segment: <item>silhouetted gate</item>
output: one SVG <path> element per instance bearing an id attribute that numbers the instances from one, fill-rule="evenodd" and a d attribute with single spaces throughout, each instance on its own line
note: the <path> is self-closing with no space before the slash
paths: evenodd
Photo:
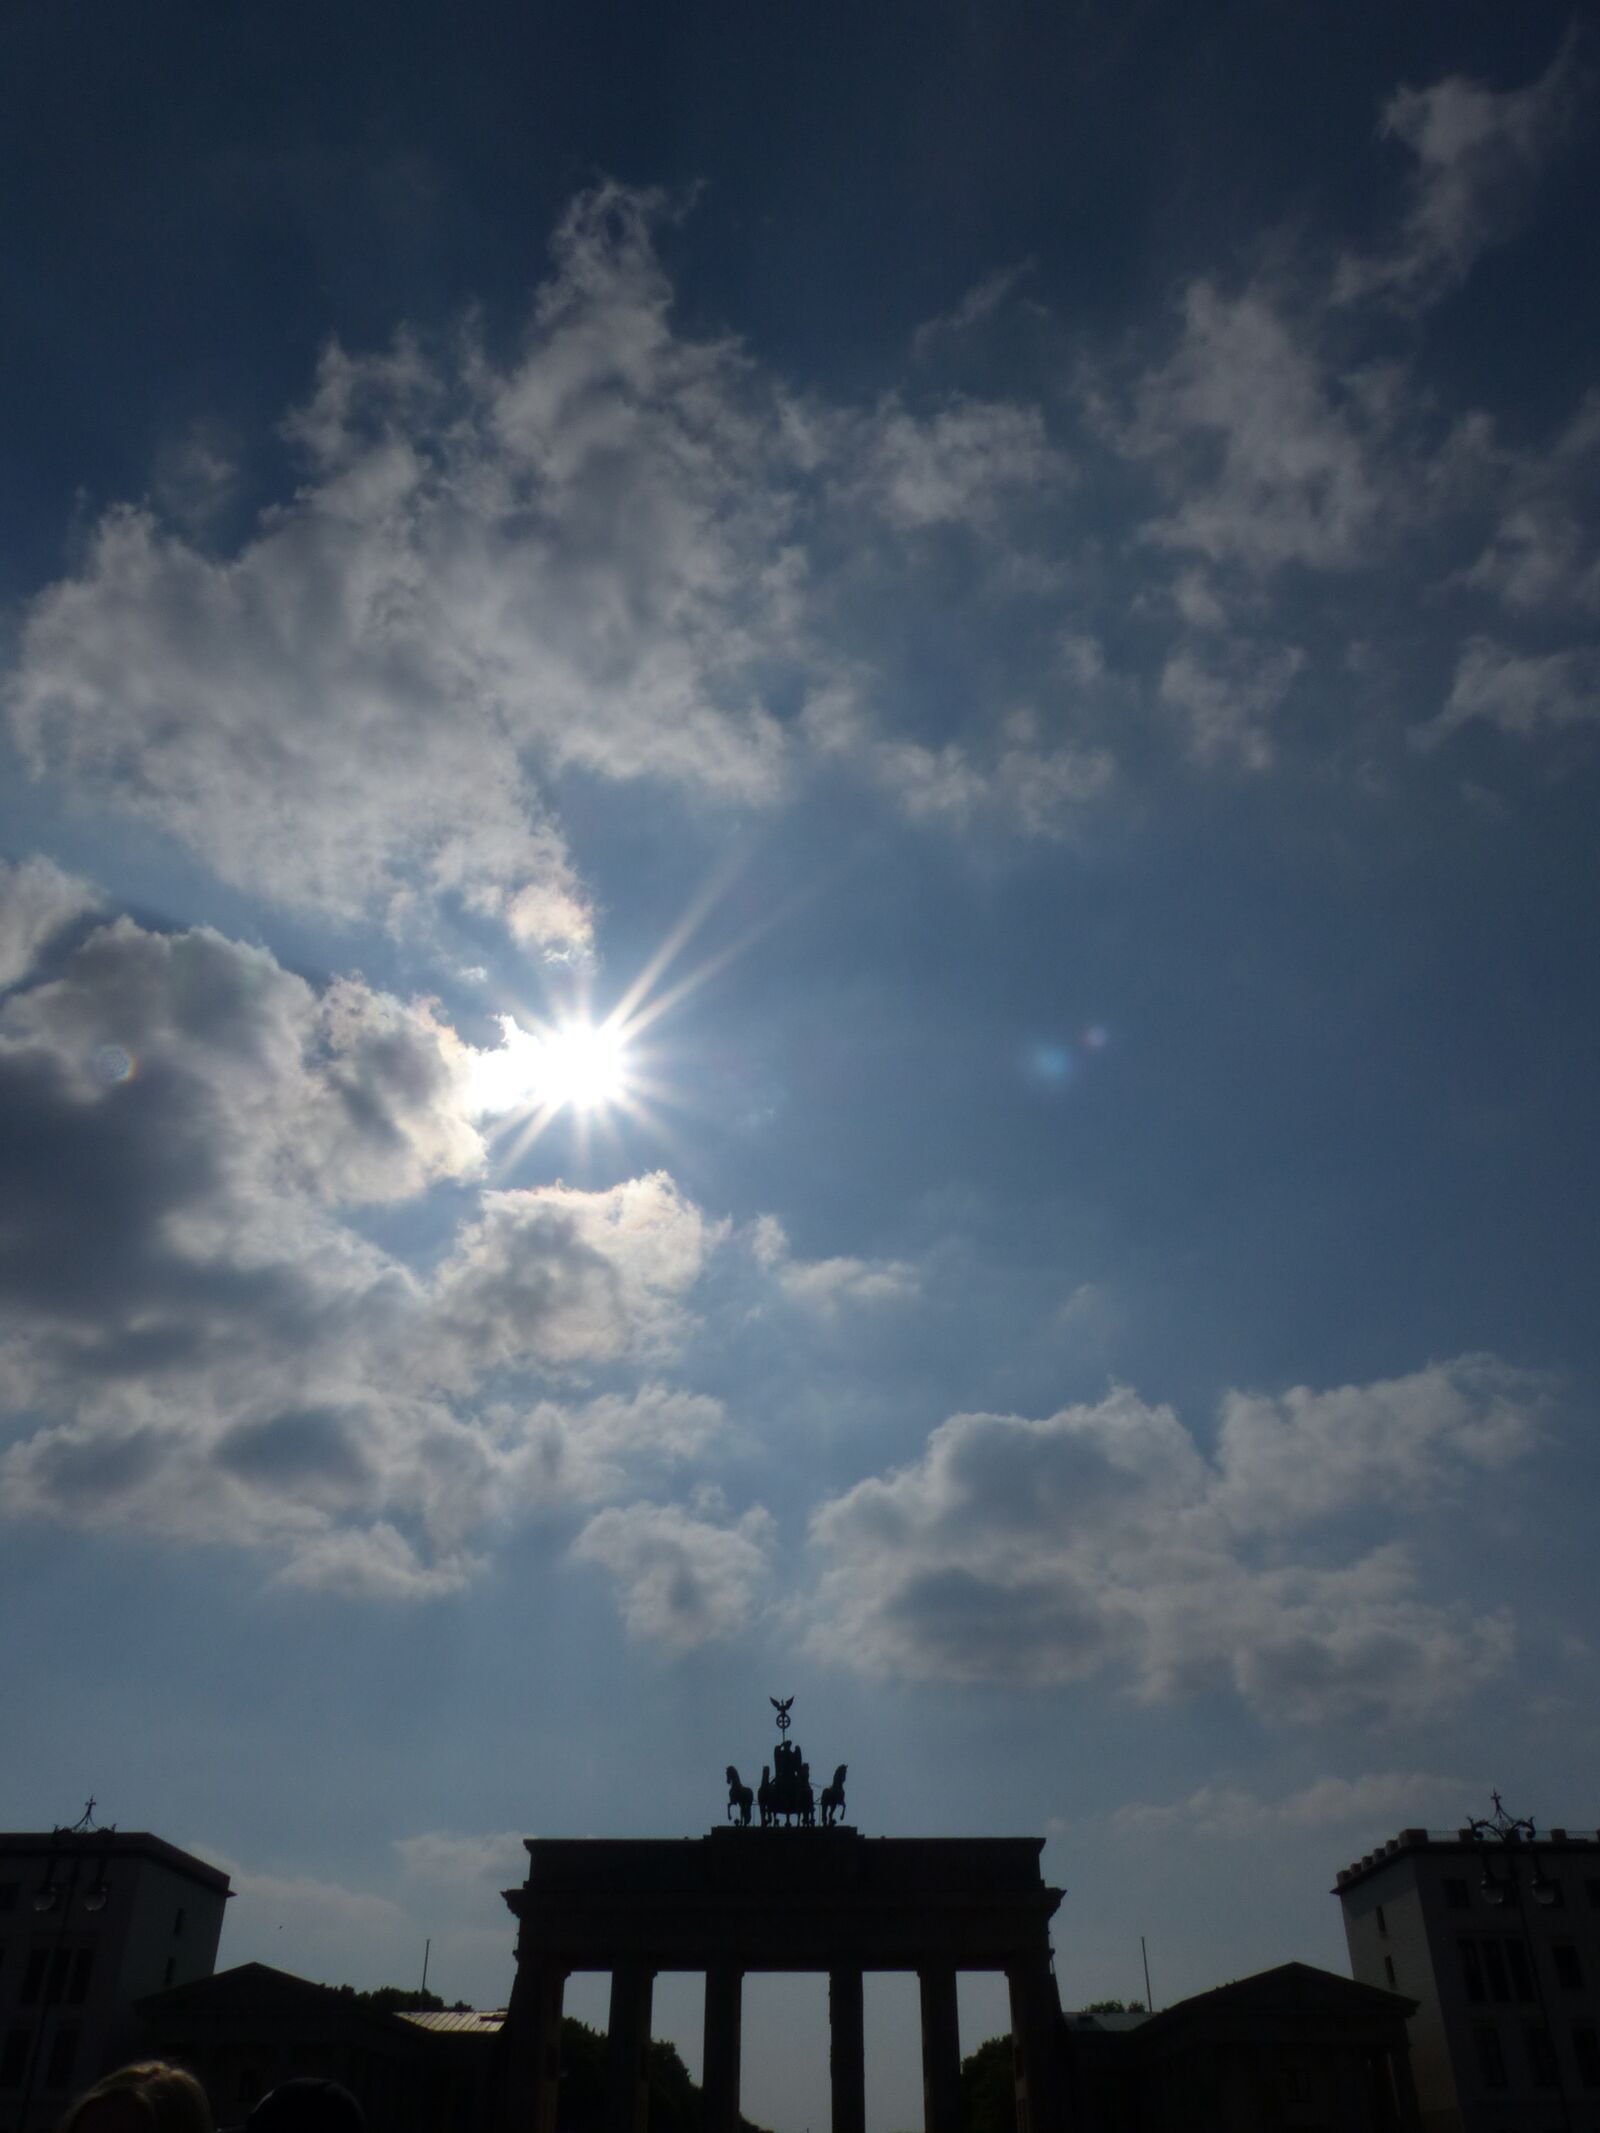
<path id="1" fill-rule="evenodd" d="M 959 1970 L 1003 1972 L 1008 1978 L 1021 2133 L 1057 2133 L 1062 2124 L 1058 1998 L 1050 1964 L 1049 1924 L 1063 1893 L 1044 1884 L 1039 1863 L 1043 1839 L 868 1839 L 848 1827 L 787 1829 L 729 1828 L 687 1840 L 526 1840 L 530 1866 L 525 1884 L 504 1894 L 519 1923 L 516 1979 L 502 2041 L 501 2133 L 556 2133 L 560 2030 L 565 1979 L 574 1970 L 610 1972 L 607 2133 L 643 2133 L 653 1978 L 660 1971 L 704 1971 L 704 2133 L 738 2133 L 742 1979 L 746 1971 L 820 1971 L 829 1975 L 833 2133 L 865 2133 L 863 1976 L 866 1971 L 915 1971 L 920 1979 L 926 2133 L 960 2133 L 960 2062 L 956 1983 Z"/>

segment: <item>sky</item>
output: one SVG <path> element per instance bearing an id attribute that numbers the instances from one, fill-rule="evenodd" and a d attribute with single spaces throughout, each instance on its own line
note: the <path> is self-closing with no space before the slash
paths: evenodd
<path id="1" fill-rule="evenodd" d="M 361 1985 L 428 1980 L 448 1998 L 503 2002 L 523 1837 L 702 1834 L 771 1755 L 777 1695 L 818 1779 L 847 1763 L 847 1820 L 867 1833 L 1042 1836 L 1063 2002 L 1143 1993 L 1142 1935 L 1159 2004 L 1291 1958 L 1344 1968 L 1333 1871 L 1394 1832 L 1489 1811 L 1592 1828 L 1599 1360 L 1595 799 L 1600 761 L 1600 34 L 1571 0 L 1149 0 L 660 8 L 14 0 L 0 19 L 0 348 L 0 1573 L 7 1827 L 99 1817 L 187 1844 L 235 1877 L 221 1956 Z M 824 1984 L 751 1983 L 743 2104 L 782 2133 L 827 2125 Z M 868 1993 L 873 2133 L 920 2123 L 912 1983 Z M 657 2021 L 698 2068 L 698 1983 L 662 1979 Z M 992 1981 L 963 1986 L 964 2048 L 1005 2026 Z"/>

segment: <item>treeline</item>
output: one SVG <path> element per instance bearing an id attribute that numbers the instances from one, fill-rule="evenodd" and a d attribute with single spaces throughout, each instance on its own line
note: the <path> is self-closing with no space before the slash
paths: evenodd
<path id="1" fill-rule="evenodd" d="M 562 2025 L 559 2121 L 563 2133 L 602 2133 L 606 2090 L 606 2036 L 574 2018 L 565 2016 Z M 650 2133 L 702 2133 L 701 2087 L 693 2082 L 675 2047 L 665 2040 L 651 2040 L 646 2057 Z M 741 2114 L 740 2133 L 767 2133 Z"/>

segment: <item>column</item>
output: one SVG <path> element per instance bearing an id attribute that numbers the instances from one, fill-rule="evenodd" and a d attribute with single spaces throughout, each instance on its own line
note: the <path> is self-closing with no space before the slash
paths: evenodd
<path id="1" fill-rule="evenodd" d="M 832 2107 L 832 2133 L 865 2133 L 863 1976 L 860 1967 L 842 1967 L 830 1971 L 830 2064 Z"/>
<path id="2" fill-rule="evenodd" d="M 1045 1955 L 1034 1960 L 1007 1970 L 1017 2082 L 1017 2133 L 1061 2133 L 1065 2123 L 1065 2095 L 1061 2072 L 1060 2008 L 1056 1985 Z"/>
<path id="3" fill-rule="evenodd" d="M 509 2035 L 502 2060 L 501 2089 L 496 2116 L 503 2133 L 556 2133 L 562 2012 L 566 1971 L 558 1966 L 531 1959 L 518 1965 L 506 2026 Z"/>
<path id="4" fill-rule="evenodd" d="M 742 2008 L 742 1972 L 735 1964 L 717 1964 L 706 1971 L 705 1984 L 702 2133 L 737 2133 L 739 2114 Z"/>
<path id="5" fill-rule="evenodd" d="M 924 1967 L 919 1974 L 921 2005 L 924 2106 L 924 2133 L 961 2133 L 960 2055 L 956 1972 L 953 1966 Z"/>
<path id="6" fill-rule="evenodd" d="M 617 1966 L 612 1973 L 606 2061 L 605 2133 L 646 2133 L 648 2102 L 646 2067 L 652 2003 L 653 1970 L 636 1962 Z"/>

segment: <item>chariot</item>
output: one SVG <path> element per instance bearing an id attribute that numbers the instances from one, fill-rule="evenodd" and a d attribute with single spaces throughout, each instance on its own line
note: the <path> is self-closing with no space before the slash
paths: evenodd
<path id="1" fill-rule="evenodd" d="M 818 1801 L 800 1745 L 788 1741 L 790 1699 L 769 1698 L 778 1713 L 779 1738 L 771 1764 L 763 1766 L 760 1784 L 755 1789 L 743 1783 L 735 1766 L 727 1765 L 728 1819 L 746 1828 L 752 1821 L 752 1808 L 759 1812 L 760 1825 L 816 1827 Z M 823 1788 L 820 1802 L 823 1827 L 833 1827 L 844 1812 L 847 1765 L 838 1765 L 831 1783 Z"/>

